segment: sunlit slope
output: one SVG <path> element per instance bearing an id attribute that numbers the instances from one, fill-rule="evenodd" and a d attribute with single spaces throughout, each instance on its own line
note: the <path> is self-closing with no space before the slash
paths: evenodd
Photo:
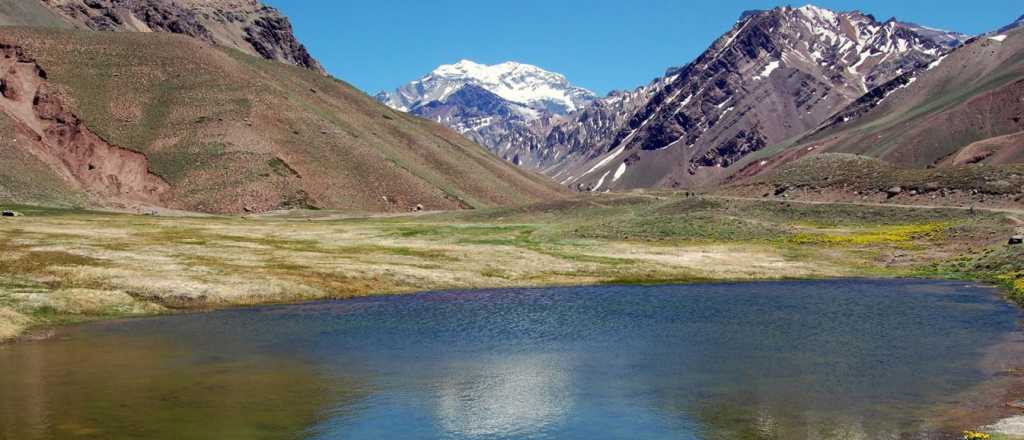
<path id="1" fill-rule="evenodd" d="M 487 151 L 442 126 L 390 110 L 349 85 L 308 70 L 266 61 L 229 49 L 219 48 L 182 36 L 165 34 L 113 33 L 7 28 L 0 30 L 0 42 L 22 46 L 46 71 L 48 80 L 62 91 L 76 115 L 93 131 L 108 142 L 146 154 L 152 171 L 171 185 L 166 204 L 176 208 L 216 212 L 260 211 L 278 208 L 309 207 L 379 211 L 406 210 L 421 204 L 427 209 L 446 209 L 526 203 L 558 196 L 561 191 L 542 178 L 517 169 L 490 155 Z"/>
<path id="2" fill-rule="evenodd" d="M 72 26 L 58 14 L 54 12 L 36 0 L 0 0 L 0 26 L 26 26 L 71 28 Z"/>
<path id="3" fill-rule="evenodd" d="M 1024 131 L 1024 29 L 1018 28 L 1003 34 L 976 38 L 938 62 L 923 69 L 917 74 L 904 77 L 889 85 L 889 90 L 876 90 L 827 122 L 824 129 L 796 143 L 802 149 L 814 147 L 819 151 L 854 153 L 876 157 L 901 166 L 924 167 L 949 163 L 965 164 L 983 162 L 996 165 L 1021 161 L 1023 148 L 1019 134 Z"/>

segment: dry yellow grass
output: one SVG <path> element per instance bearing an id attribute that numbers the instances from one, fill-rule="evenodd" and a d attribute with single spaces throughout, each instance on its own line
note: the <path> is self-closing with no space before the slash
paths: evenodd
<path id="1" fill-rule="evenodd" d="M 857 221 L 811 228 L 794 226 L 843 215 L 835 209 L 785 208 L 751 202 L 728 204 L 672 198 L 610 198 L 511 209 L 401 217 L 347 218 L 336 213 L 314 212 L 250 218 L 216 217 L 158 217 L 86 212 L 30 210 L 27 216 L 0 220 L 0 339 L 12 338 L 29 327 L 98 318 L 156 314 L 174 311 L 444 289 L 612 283 L 782 279 L 909 274 L 923 264 L 963 251 L 962 235 L 970 241 L 1001 226 L 998 217 L 960 218 L 955 214 L 918 213 L 878 214 L 876 223 Z M 902 240 L 839 240 L 824 246 L 817 240 L 803 240 L 809 231 L 822 236 L 868 236 L 881 230 L 918 231 L 925 227 L 927 234 L 907 234 Z"/>
<path id="2" fill-rule="evenodd" d="M 21 333 L 26 328 L 29 323 L 29 318 L 8 308 L 0 308 L 0 341 L 1 341 L 13 338 Z"/>

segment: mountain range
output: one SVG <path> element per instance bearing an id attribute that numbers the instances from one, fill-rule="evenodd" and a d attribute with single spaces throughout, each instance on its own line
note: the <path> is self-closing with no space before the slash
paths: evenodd
<path id="1" fill-rule="evenodd" d="M 559 163 L 555 170 L 572 177 L 568 183 L 582 189 L 620 189 L 640 187 L 687 187 L 715 182 L 722 178 L 723 171 L 743 156 L 807 131 L 876 86 L 941 56 L 948 46 L 926 38 L 892 19 L 884 23 L 859 12 L 837 13 L 810 5 L 796 9 L 787 7 L 749 13 L 696 60 L 661 81 L 664 85 L 630 116 L 610 142 L 582 155 L 583 160 Z"/>
<path id="2" fill-rule="evenodd" d="M 668 69 L 665 75 L 635 90 L 618 92 L 587 102 L 574 112 L 528 115 L 515 111 L 515 102 L 483 91 L 459 92 L 477 85 L 472 79 L 447 84 L 448 95 L 440 100 L 424 93 L 413 108 L 405 108 L 385 99 L 389 105 L 451 126 L 515 164 L 537 170 L 574 189 L 596 191 L 657 187 L 685 188 L 718 184 L 729 179 L 762 150 L 774 151 L 822 129 L 822 124 L 834 123 L 838 113 L 851 120 L 862 114 L 865 102 L 891 88 L 900 87 L 966 43 L 978 40 L 965 35 L 892 19 L 882 21 L 859 11 L 837 12 L 809 5 L 744 12 L 732 28 L 689 64 Z M 915 166 L 932 166 L 922 155 L 907 152 Z M 941 134 L 944 127 L 931 127 L 935 136 L 955 139 Z M 415 91 L 416 81 L 402 88 Z"/>
<path id="3" fill-rule="evenodd" d="M 443 66 L 395 90 L 370 97 L 328 74 L 293 34 L 290 22 L 279 11 L 253 0 L 0 0 L 0 129 L 0 158 L 11 166 L 0 168 L 0 200 L 50 204 L 136 208 L 158 207 L 207 212 L 259 212 L 297 207 L 389 212 L 417 209 L 455 209 L 530 203 L 566 197 L 568 190 L 599 192 L 649 188 L 713 188 L 754 179 L 804 157 L 825 153 L 847 153 L 875 158 L 900 167 L 931 168 L 1024 163 L 1024 19 L 975 37 L 853 11 L 837 12 L 809 5 L 743 12 L 731 28 L 694 59 L 637 88 L 599 96 L 573 84 L 563 75 L 516 61 L 487 66 L 466 60 Z"/>

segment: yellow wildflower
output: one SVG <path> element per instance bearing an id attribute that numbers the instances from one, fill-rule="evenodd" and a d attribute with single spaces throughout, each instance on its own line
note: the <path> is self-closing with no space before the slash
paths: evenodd
<path id="1" fill-rule="evenodd" d="M 991 435 L 982 432 L 970 431 L 963 431 L 963 440 L 991 440 Z"/>

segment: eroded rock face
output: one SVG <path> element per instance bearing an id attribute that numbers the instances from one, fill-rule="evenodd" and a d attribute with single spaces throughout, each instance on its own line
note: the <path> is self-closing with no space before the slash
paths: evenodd
<path id="1" fill-rule="evenodd" d="M 75 24 L 97 31 L 162 32 L 186 35 L 206 42 L 235 48 L 268 59 L 324 72 L 322 67 L 295 37 L 289 20 L 276 9 L 266 6 L 254 0 L 40 0 Z"/>
<path id="2" fill-rule="evenodd" d="M 123 204 L 161 204 L 169 186 L 163 179 L 150 172 L 148 160 L 144 155 L 109 143 L 93 133 L 68 109 L 60 93 L 47 82 L 45 72 L 17 46 L 0 45 L 0 80 L 5 91 L 0 99 L 0 110 L 17 122 L 19 131 L 32 137 L 31 141 L 18 143 L 17 147 L 25 150 L 47 164 L 65 180 L 102 201 Z"/>

